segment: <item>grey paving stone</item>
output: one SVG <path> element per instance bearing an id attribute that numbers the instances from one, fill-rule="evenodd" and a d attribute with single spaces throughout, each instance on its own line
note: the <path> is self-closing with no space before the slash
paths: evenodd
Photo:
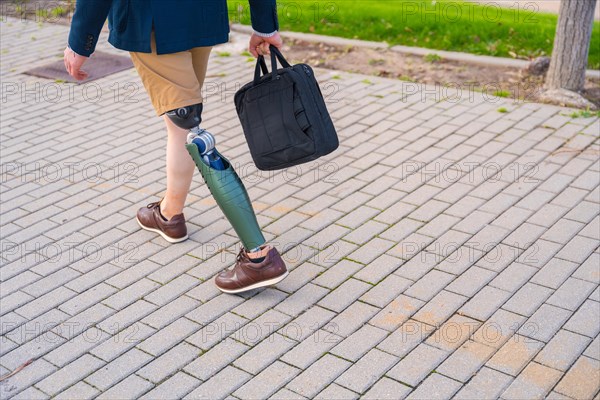
<path id="1" fill-rule="evenodd" d="M 544 348 L 539 353 L 534 361 L 560 371 L 566 371 L 580 355 L 591 341 L 591 339 L 587 337 L 570 332 L 566 330 L 560 330 Z"/>
<path id="2" fill-rule="evenodd" d="M 600 303 L 588 299 L 567 322 L 564 326 L 564 328 L 573 332 L 581 334 L 592 338 L 596 336 L 600 330 Z"/>
<path id="3" fill-rule="evenodd" d="M 169 303 L 162 306 L 141 319 L 142 322 L 156 329 L 159 329 L 175 321 L 176 320 L 202 304 L 198 301 L 185 295 L 182 295 Z M 151 304 L 142 300 L 140 302 Z M 138 315 L 138 320 L 139 318 L 141 315 Z"/>
<path id="4" fill-rule="evenodd" d="M 42 358 L 40 358 L 35 360 L 29 365 L 37 368 L 24 368 L 21 372 L 10 377 L 5 380 L 6 384 L 0 385 L 0 395 L 4 398 L 8 398 L 11 396 L 15 396 L 11 398 L 21 398 L 24 400 L 28 400 L 31 398 L 27 396 L 27 388 L 33 388 L 36 390 L 30 391 L 30 394 L 34 395 L 38 394 L 39 390 L 35 389 L 32 384 L 42 380 L 52 374 L 57 370 L 57 367 L 46 361 Z"/>
<path id="5" fill-rule="evenodd" d="M 249 346 L 253 346 L 279 329 L 279 333 L 287 337 L 292 337 L 295 341 L 299 330 L 297 325 L 290 329 L 289 325 L 285 325 L 293 318 L 287 315 L 274 310 L 269 310 L 258 318 L 244 325 L 238 330 L 231 334 L 231 338 Z"/>
<path id="6" fill-rule="evenodd" d="M 587 223 L 593 219 L 598 213 L 597 209 L 597 205 L 592 202 L 586 201 L 582 201 L 570 210 L 565 216 L 565 218 L 574 220 L 580 222 Z"/>
<path id="7" fill-rule="evenodd" d="M 116 310 L 120 310 L 135 302 L 145 295 L 159 287 L 159 284 L 144 278 L 130 285 L 111 296 L 105 299 L 102 303 Z"/>
<path id="8" fill-rule="evenodd" d="M 274 333 L 264 339 L 258 344 L 236 359 L 233 363 L 233 365 L 248 372 L 255 375 L 259 373 L 270 365 L 281 356 L 286 353 L 298 343 L 294 340 L 277 333 Z"/>
<path id="9" fill-rule="evenodd" d="M 120 356 L 89 376 L 85 378 L 86 382 L 105 392 L 112 387 L 118 382 L 131 374 L 143 365 L 149 362 L 153 358 L 148 354 L 143 352 L 135 348 L 134 348 Z"/>
<path id="10" fill-rule="evenodd" d="M 533 358 L 543 347 L 544 343 L 518 335 L 512 337 L 502 346 L 486 364 L 486 366 L 512 376 L 517 376 L 520 372 Z"/>
<path id="11" fill-rule="evenodd" d="M 152 384 L 136 375 L 129 375 L 129 376 L 97 397 L 99 399 L 110 399 L 114 400 L 125 399 L 135 399 L 147 391 L 152 388 Z"/>
<path id="12" fill-rule="evenodd" d="M 63 343 L 59 347 L 44 355 L 44 358 L 57 366 L 62 367 L 80 357 L 106 340 L 111 336 L 95 327 L 91 326 L 80 334 Z"/>
<path id="13" fill-rule="evenodd" d="M 407 296 L 419 299 L 425 301 L 429 301 L 446 286 L 450 282 L 455 279 L 454 275 L 435 270 L 432 270 L 416 282 L 404 292 Z"/>
<path id="14" fill-rule="evenodd" d="M 600 281 L 600 254 L 596 253 L 592 253 L 582 265 L 578 268 L 572 276 L 574 278 L 583 279 L 584 281 L 593 282 L 599 285 Z"/>
<path id="15" fill-rule="evenodd" d="M 522 250 L 502 243 L 492 248 L 479 259 L 477 260 L 476 265 L 489 270 L 497 272 L 502 272 L 507 267 L 521 254 Z"/>
<path id="16" fill-rule="evenodd" d="M 489 286 L 483 288 L 480 292 L 468 301 L 459 311 L 461 315 L 465 315 L 481 321 L 487 320 L 496 310 L 500 308 L 505 301 L 511 296 L 511 293 Z"/>
<path id="17" fill-rule="evenodd" d="M 372 386 L 370 390 L 361 397 L 366 400 L 377 400 L 390 399 L 388 400 L 404 399 L 412 389 L 408 386 L 386 377 L 384 377 Z"/>
<path id="18" fill-rule="evenodd" d="M 503 309 L 528 317 L 532 315 L 549 296 L 553 293 L 552 289 L 531 283 L 527 283 L 502 306 Z"/>
<path id="19" fill-rule="evenodd" d="M 370 324 L 389 331 L 393 331 L 406 321 L 425 303 L 420 300 L 409 297 L 404 295 L 400 295 L 386 306 L 369 321 Z"/>
<path id="20" fill-rule="evenodd" d="M 518 256 L 517 262 L 538 268 L 545 266 L 555 255 L 560 249 L 562 245 L 552 242 L 538 239 L 535 243 Z"/>
<path id="21" fill-rule="evenodd" d="M 415 282 L 436 266 L 439 262 L 440 257 L 432 253 L 422 251 L 409 260 L 402 264 L 399 269 L 394 272 L 395 274 Z"/>
<path id="22" fill-rule="evenodd" d="M 555 258 L 548 262 L 530 281 L 531 282 L 554 289 L 558 289 L 561 285 L 577 268 L 579 264 Z"/>
<path id="23" fill-rule="evenodd" d="M 106 280 L 106 282 L 112 286 L 122 289 L 152 274 L 156 271 L 160 270 L 162 264 L 157 263 L 147 259 L 141 260 L 142 252 L 136 246 L 135 250 L 136 256 L 136 260 L 142 261 L 133 265 L 125 265 L 126 269 Z M 118 262 L 114 261 L 110 264 L 118 266 Z M 188 279 L 189 275 L 187 275 Z"/>
<path id="24" fill-rule="evenodd" d="M 596 336 L 596 337 L 583 353 L 585 356 L 598 360 L 600 360 L 600 336 Z"/>
<path id="25" fill-rule="evenodd" d="M 526 320 L 525 317 L 500 309 L 493 315 L 477 330 L 473 336 L 473 340 L 491 347 L 498 349 L 512 337 L 512 336 L 523 324 Z"/>
<path id="26" fill-rule="evenodd" d="M 2 353 L 4 353 L 0 359 L 0 363 L 4 367 L 12 371 L 26 361 L 30 359 L 36 359 L 51 351 L 59 346 L 66 341 L 66 339 L 57 335 L 54 332 L 50 331 L 41 336 L 41 340 L 31 340 L 19 346 L 14 342 L 5 338 L 2 339 Z"/>
<path id="27" fill-rule="evenodd" d="M 36 387 L 46 393 L 52 396 L 58 393 L 79 381 L 92 372 L 104 365 L 104 362 L 88 354 L 86 354 L 71 363 L 48 376 L 36 384 Z"/>
<path id="28" fill-rule="evenodd" d="M 271 395 L 270 399 L 275 400 L 302 400 L 307 398 L 286 388 L 283 388 L 280 390 L 272 396 Z"/>
<path id="29" fill-rule="evenodd" d="M 557 258 L 571 261 L 576 263 L 580 263 L 584 262 L 587 257 L 598 247 L 598 240 L 592 239 L 582 236 L 576 236 L 568 242 L 565 246 L 556 256 Z"/>
<path id="30" fill-rule="evenodd" d="M 236 341 L 230 338 L 227 338 L 199 357 L 184 367 L 183 371 L 203 381 L 206 381 L 233 361 L 248 350 L 248 346 L 242 343 Z M 242 375 L 249 375 L 244 372 Z M 241 371 L 237 369 L 235 371 Z"/>
<path id="31" fill-rule="evenodd" d="M 495 370 L 484 367 L 455 395 L 455 399 L 468 400 L 493 399 L 500 397 L 499 396 L 509 384 L 513 378 Z"/>
<path id="32" fill-rule="evenodd" d="M 485 285 L 497 275 L 493 272 L 476 266 L 472 266 L 453 281 L 445 288 L 448 291 L 463 295 L 463 296 L 472 297 Z"/>
<path id="33" fill-rule="evenodd" d="M 351 278 L 345 282 L 322 299 L 318 304 L 320 306 L 334 311 L 339 313 L 347 307 L 364 293 L 373 287 L 373 286 L 367 283 Z"/>
<path id="34" fill-rule="evenodd" d="M 467 341 L 447 358 L 436 370 L 440 373 L 451 378 L 464 383 L 471 379 L 492 354 L 496 351 L 494 348 L 472 341 Z"/>
<path id="35" fill-rule="evenodd" d="M 339 336 L 345 337 L 349 336 L 377 313 L 380 309 L 361 302 L 355 302 L 332 319 L 324 328 L 324 329 L 333 333 Z"/>
<path id="36" fill-rule="evenodd" d="M 397 296 L 408 288 L 412 282 L 404 278 L 391 274 L 376 285 L 359 298 L 360 300 L 378 307 L 384 307 L 390 303 Z"/>
<path id="37" fill-rule="evenodd" d="M 581 230 L 584 224 L 574 221 L 566 219 L 561 219 L 542 235 L 541 238 L 547 240 L 563 244 L 567 243 L 570 240 Z"/>
<path id="38" fill-rule="evenodd" d="M 575 311 L 585 300 L 597 286 L 596 284 L 573 278 L 568 278 L 561 286 L 546 302 L 546 303 L 570 310 Z"/>
<path id="39" fill-rule="evenodd" d="M 249 374 L 234 367 L 228 366 L 210 379 L 202 384 L 186 396 L 183 398 L 188 400 L 195 399 L 223 399 L 227 397 L 246 382 L 253 377 Z"/>
<path id="40" fill-rule="evenodd" d="M 451 398 L 461 387 L 460 383 L 439 374 L 433 373 L 417 388 L 406 398 L 409 399 L 421 400 L 439 399 L 444 399 Z"/>
<path id="41" fill-rule="evenodd" d="M 238 306 L 232 309 L 232 312 L 248 319 L 253 319 L 270 309 L 287 297 L 287 295 L 283 292 L 271 288 L 267 288 Z"/>
<path id="42" fill-rule="evenodd" d="M 335 381 L 337 383 L 358 393 L 363 393 L 385 374 L 385 372 L 398 362 L 398 358 L 374 348 L 370 351 Z"/>
<path id="43" fill-rule="evenodd" d="M 310 307 L 327 295 L 330 292 L 326 289 L 309 283 L 277 305 L 274 309 L 291 316 L 296 316 Z"/>
<path id="44" fill-rule="evenodd" d="M 240 399 L 254 399 L 267 398 L 274 393 L 302 371 L 298 369 L 281 362 L 277 361 L 262 370 L 262 371 L 233 393 L 233 395 Z"/>
<path id="45" fill-rule="evenodd" d="M 351 364 L 347 361 L 341 359 L 328 354 L 326 354 L 299 375 L 285 387 L 308 398 L 312 398 L 345 371 Z"/>
<path id="46" fill-rule="evenodd" d="M 144 395 L 139 399 L 147 400 L 158 399 L 156 398 L 175 400 L 181 398 L 191 391 L 196 387 L 200 385 L 201 381 L 183 372 L 179 372 L 174 375 L 160 384 Z"/>
<path id="47" fill-rule="evenodd" d="M 156 330 L 140 322 L 137 322 L 129 327 L 113 335 L 110 339 L 97 344 L 89 352 L 93 355 L 107 362 L 111 361 L 120 355 L 126 352 L 156 332 Z M 96 340 L 96 336 L 91 336 L 92 340 Z"/>
<path id="48" fill-rule="evenodd" d="M 453 316 L 436 329 L 433 334 L 429 336 L 425 342 L 427 344 L 445 351 L 451 352 L 455 350 L 459 347 L 473 335 L 477 329 L 481 326 L 480 322 L 457 314 Z"/>
<path id="49" fill-rule="evenodd" d="M 115 333 L 124 329 L 157 309 L 155 305 L 144 300 L 139 300 L 105 319 L 96 326 L 109 333 Z"/>
<path id="50" fill-rule="evenodd" d="M 193 321 L 197 322 L 198 324 L 205 325 L 216 319 L 237 305 L 241 304 L 244 300 L 242 297 L 234 296 L 219 295 L 186 314 L 185 316 Z"/>
<path id="51" fill-rule="evenodd" d="M 323 330 L 318 330 L 306 338 L 281 357 L 281 360 L 304 370 L 344 339 L 330 332 Z"/>
<path id="52" fill-rule="evenodd" d="M 38 400 L 49 399 L 50 397 L 32 386 L 12 397 L 11 398 L 15 400 Z"/>
<path id="53" fill-rule="evenodd" d="M 514 292 L 516 291 L 535 274 L 539 271 L 534 267 L 516 262 L 512 263 L 493 280 L 491 281 L 490 286 L 510 292 Z"/>
<path id="54" fill-rule="evenodd" d="M 567 320 L 572 314 L 572 312 L 550 305 L 544 304 L 530 317 L 518 331 L 519 334 L 527 337 L 547 343 Z"/>
<path id="55" fill-rule="evenodd" d="M 336 355 L 348 360 L 355 362 L 380 342 L 388 335 L 387 331 L 366 324 L 364 326 L 337 345 L 330 351 L 331 354 Z"/>
<path id="56" fill-rule="evenodd" d="M 319 393 L 314 399 L 323 399 L 321 400 L 330 399 L 338 399 L 342 400 L 349 399 L 347 400 L 354 399 L 358 399 L 360 395 L 335 383 L 333 383 Z"/>
<path id="57" fill-rule="evenodd" d="M 388 371 L 386 375 L 405 384 L 415 387 L 449 355 L 448 352 L 423 344 L 419 345 L 398 363 L 395 367 Z"/>
<path id="58" fill-rule="evenodd" d="M 73 297 L 78 293 L 65 287 L 61 286 L 41 296 L 34 299 L 28 295 L 27 297 L 28 301 L 24 297 L 21 303 L 27 301 L 25 304 L 15 309 L 16 312 L 25 318 L 32 319 L 57 306 L 63 302 Z M 3 312 L 11 311 L 12 307 L 7 305 L 5 309 L 3 306 Z M 15 295 L 23 292 L 16 292 L 12 294 Z"/>
<path id="59" fill-rule="evenodd" d="M 9 339 L 17 344 L 21 344 L 30 340 L 34 340 L 36 338 L 40 341 L 40 336 L 68 318 L 68 315 L 56 309 L 53 309 L 5 333 L 4 337 Z"/>
<path id="60" fill-rule="evenodd" d="M 397 269 L 402 263 L 403 260 L 384 254 L 379 257 L 352 275 L 356 278 L 366 282 L 377 283 L 387 277 Z"/>
<path id="61" fill-rule="evenodd" d="M 68 301 L 60 305 L 58 308 L 63 311 L 71 315 L 74 315 L 115 293 L 118 290 L 113 287 L 104 283 L 102 283 L 89 289 Z"/>
<path id="62" fill-rule="evenodd" d="M 201 349 L 206 351 L 230 335 L 237 331 L 248 322 L 248 320 L 235 314 L 228 312 L 214 321 L 204 326 L 197 332 L 187 338 L 186 341 Z"/>
<path id="63" fill-rule="evenodd" d="M 75 398 L 80 399 L 91 399 L 95 398 L 100 394 L 99 390 L 82 381 L 80 381 L 66 390 L 60 393 L 53 398 L 66 400 Z M 29 400 L 32 397 L 28 397 Z"/>
<path id="64" fill-rule="evenodd" d="M 445 291 L 442 291 L 437 295 L 418 311 L 413 317 L 415 319 L 424 323 L 434 326 L 440 325 L 465 303 L 467 299 L 466 297 Z"/>
<path id="65" fill-rule="evenodd" d="M 326 270 L 319 266 L 309 262 L 304 262 L 291 271 L 286 279 L 278 283 L 275 287 L 280 290 L 289 293 L 293 293 L 306 284 L 311 281 L 318 283 L 314 279 Z M 360 267 L 363 265 L 356 264 Z"/>
<path id="66" fill-rule="evenodd" d="M 298 317 L 287 323 L 292 318 L 282 313 L 281 317 L 285 316 L 285 320 L 283 320 L 283 327 L 277 331 L 284 336 L 289 337 L 297 341 L 301 341 L 322 327 L 326 327 L 336 332 L 340 326 L 336 323 L 330 322 L 335 315 L 335 313 L 317 306 L 313 306 Z M 276 328 L 280 325 L 271 323 L 267 325 Z"/>
<path id="67" fill-rule="evenodd" d="M 391 249 L 397 242 L 382 239 L 377 237 L 375 237 L 361 247 L 356 250 L 348 255 L 348 259 L 361 263 L 368 264 L 374 260 L 382 254 Z M 389 253 L 392 255 L 398 255 L 391 252 Z"/>
<path id="68" fill-rule="evenodd" d="M 160 356 L 155 358 L 138 370 L 137 369 L 136 374 L 145 379 L 156 384 L 160 382 L 177 371 L 184 366 L 201 355 L 203 351 L 187 343 L 183 342 Z"/>
<path id="69" fill-rule="evenodd" d="M 153 335 L 141 342 L 137 347 L 142 350 L 152 355 L 157 356 L 163 353 L 173 346 L 180 342 L 200 328 L 199 325 L 185 318 L 180 318 L 162 329 Z"/>
<path id="70" fill-rule="evenodd" d="M 199 280 L 187 274 L 183 274 L 144 297 L 147 301 L 160 306 L 164 305 L 177 298 L 201 282 Z"/>
<path id="71" fill-rule="evenodd" d="M 560 378 L 562 373 L 545 366 L 532 362 L 527 366 L 505 391 L 501 394 L 501 398 L 506 399 L 543 398 L 547 395 L 555 384 Z"/>

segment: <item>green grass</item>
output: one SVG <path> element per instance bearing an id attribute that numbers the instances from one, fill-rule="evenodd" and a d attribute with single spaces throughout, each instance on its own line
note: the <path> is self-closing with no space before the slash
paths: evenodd
<path id="1" fill-rule="evenodd" d="M 397 44 L 435 49 L 504 57 L 528 58 L 551 54 L 557 19 L 556 15 L 525 9 L 523 4 L 518 8 L 500 8 L 494 5 L 485 6 L 457 0 L 385 0 L 381 1 L 367 0 L 342 0 L 332 1 L 302 0 L 286 1 L 282 0 L 278 2 L 280 30 L 304 32 L 374 41 L 384 41 L 392 45 Z M 600 69 L 600 22 L 594 22 L 588 68 Z M 232 22 L 250 23 L 247 1 L 228 0 Z"/>

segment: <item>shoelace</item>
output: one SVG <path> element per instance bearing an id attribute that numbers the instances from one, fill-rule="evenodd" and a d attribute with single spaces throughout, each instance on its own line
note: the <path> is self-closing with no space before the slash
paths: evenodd
<path id="1" fill-rule="evenodd" d="M 147 208 L 151 209 L 153 208 L 161 202 L 152 202 L 154 203 L 149 203 L 147 206 Z"/>
<path id="2" fill-rule="evenodd" d="M 236 261 L 238 262 L 243 260 L 247 260 L 248 258 L 245 252 L 245 251 L 244 247 L 241 247 L 239 252 L 237 256 L 236 257 Z"/>

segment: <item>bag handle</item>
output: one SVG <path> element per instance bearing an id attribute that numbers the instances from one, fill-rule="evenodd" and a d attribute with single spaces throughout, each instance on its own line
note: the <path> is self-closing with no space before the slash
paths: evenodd
<path id="1" fill-rule="evenodd" d="M 285 68 L 292 67 L 283 56 L 279 49 L 272 45 L 270 45 L 271 61 L 272 80 L 276 80 L 278 78 L 277 71 L 277 61 Z M 255 68 L 254 81 L 254 85 L 258 85 L 261 75 L 261 69 L 263 74 L 263 75 L 267 75 L 268 71 L 265 60 L 263 55 L 259 55 L 257 59 L 257 63 Z"/>

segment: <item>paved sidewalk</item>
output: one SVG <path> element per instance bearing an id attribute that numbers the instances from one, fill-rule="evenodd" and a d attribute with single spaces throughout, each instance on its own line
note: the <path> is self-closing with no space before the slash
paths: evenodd
<path id="1" fill-rule="evenodd" d="M 243 55 L 245 37 L 213 51 L 206 86 L 205 127 L 215 134 L 220 151 L 233 161 L 246 185 L 267 237 L 284 250 L 291 276 L 274 287 L 237 296 L 222 294 L 214 287 L 213 275 L 233 263 L 240 243 L 197 174 L 186 211 L 191 239 L 175 246 L 138 227 L 133 217 L 137 208 L 160 198 L 165 186 L 164 163 L 165 134 L 162 121 L 156 117 L 134 70 L 129 70 L 77 87 L 22 75 L 25 69 L 60 59 L 69 28 L 10 20 L 2 22 L 1 215 L 2 233 L 0 375 L 9 374 L 31 358 L 35 361 L 0 383 L 1 399 L 76 398 L 126 399 L 274 398 L 459 399 L 598 398 L 600 375 L 600 166 L 599 119 L 571 115 L 573 110 L 538 104 L 514 104 L 512 100 L 342 72 L 316 70 L 342 142 L 337 152 L 316 162 L 271 174 L 254 169 L 232 102 L 236 88 L 251 78 L 254 64 Z M 102 37 L 99 49 L 124 55 L 109 46 Z"/>

